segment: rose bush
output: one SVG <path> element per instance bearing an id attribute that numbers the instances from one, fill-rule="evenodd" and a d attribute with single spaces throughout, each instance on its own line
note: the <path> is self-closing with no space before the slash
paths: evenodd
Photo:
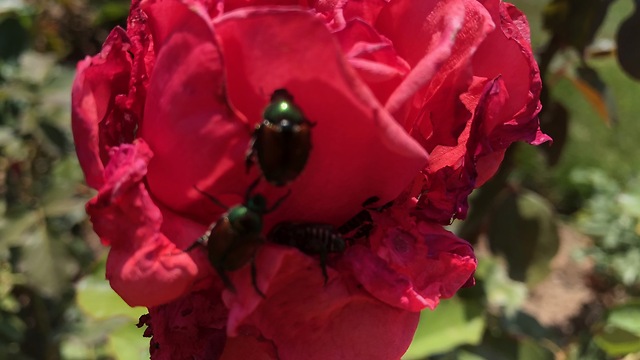
<path id="1" fill-rule="evenodd" d="M 437 306 L 439 299 L 449 297 L 471 280 L 476 263 L 471 246 L 441 227 L 455 218 L 465 218 L 468 194 L 494 174 L 508 146 L 516 140 L 538 145 L 550 139 L 540 132 L 537 119 L 541 82 L 529 43 L 528 23 L 515 7 L 497 0 L 389 0 L 297 1 L 286 0 L 146 0 L 132 3 L 126 30 L 116 27 L 107 38 L 100 53 L 79 63 L 72 96 L 72 126 L 79 160 L 89 185 L 99 192 L 86 206 L 95 230 L 109 250 L 106 276 L 112 287 L 129 304 L 149 307 L 147 335 L 153 335 L 151 351 L 154 359 L 222 358 L 227 359 L 399 359 L 412 339 L 420 310 Z M 367 239 L 354 244 L 330 259 L 326 285 L 317 260 L 293 248 L 267 243 L 257 252 L 257 284 L 267 297 L 263 299 L 254 291 L 248 266 L 228 274 L 238 291 L 230 292 L 223 285 L 200 249 L 183 252 L 225 212 L 194 189 L 194 185 L 229 205 L 242 203 L 248 185 L 261 175 L 255 166 L 246 174 L 243 160 L 254 129 L 274 89 L 286 88 L 313 123 L 311 154 L 304 171 L 288 187 L 276 188 L 262 181 L 255 190 L 273 203 L 290 189 L 292 194 L 274 212 L 265 216 L 265 232 L 281 221 L 325 223 L 339 226 L 361 211 L 363 201 L 376 195 L 383 204 L 393 199 L 393 207 L 379 213 L 372 211 L 375 226 Z"/>

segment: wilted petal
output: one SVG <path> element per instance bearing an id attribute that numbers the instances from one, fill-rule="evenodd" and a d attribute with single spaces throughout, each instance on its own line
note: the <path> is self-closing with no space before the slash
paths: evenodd
<path id="1" fill-rule="evenodd" d="M 512 5 L 496 0 L 484 0 L 484 4 L 499 27 L 489 35 L 479 48 L 473 59 L 473 70 L 475 75 L 491 79 L 500 76 L 505 85 L 509 100 L 497 111 L 491 122 L 486 121 L 484 130 L 491 142 L 492 152 L 485 151 L 478 159 L 479 174 L 477 187 L 485 183 L 497 170 L 507 147 L 517 141 L 523 141 L 537 146 L 552 139 L 540 131 L 537 115 L 542 108 L 539 99 L 542 86 L 539 70 L 530 45 L 529 26 L 523 14 Z M 501 49 L 497 53 L 494 49 Z"/>
<path id="2" fill-rule="evenodd" d="M 480 157 L 484 155 L 493 153 L 485 124 L 493 122 L 501 107 L 509 98 L 503 81 L 499 78 L 485 83 L 479 82 L 470 89 L 469 93 L 480 92 L 475 113 L 458 139 L 456 146 L 438 146 L 432 151 L 429 165 L 425 173 L 425 184 L 418 203 L 422 216 L 441 224 L 448 224 L 454 219 L 465 219 L 468 208 L 467 196 L 477 187 L 478 169 L 477 164 Z M 478 91 L 481 85 L 483 90 Z"/>
<path id="3" fill-rule="evenodd" d="M 131 306 L 152 306 L 164 303 L 180 296 L 191 286 L 197 273 L 197 268 L 190 256 L 178 249 L 160 230 L 163 219 L 159 210 L 153 202 L 143 182 L 149 160 L 152 154 L 143 141 L 137 141 L 131 145 L 123 145 L 110 151 L 111 160 L 105 170 L 105 183 L 96 197 L 87 204 L 87 209 L 95 230 L 104 244 L 111 246 L 107 262 L 107 277 L 113 289 Z M 185 221 L 181 225 L 194 227 L 192 223 Z"/>
<path id="4" fill-rule="evenodd" d="M 105 41 L 101 53 L 91 58 L 87 58 L 78 64 L 77 69 L 78 73 L 74 81 L 72 91 L 72 127 L 78 158 L 84 172 L 87 183 L 97 190 L 104 182 L 104 167 L 108 161 L 108 152 L 110 147 L 117 145 L 125 141 L 118 141 L 120 136 L 115 135 L 116 139 L 110 138 L 105 132 L 104 128 L 117 127 L 111 131 L 112 134 L 124 130 L 115 124 L 117 117 L 122 115 L 121 110 L 116 107 L 116 97 L 127 94 L 131 67 L 131 60 L 128 53 L 129 41 L 125 31 L 120 28 L 115 28 Z M 122 133 L 121 136 L 131 142 L 133 134 Z"/>
<path id="5" fill-rule="evenodd" d="M 393 306 L 411 311 L 419 311 L 425 308 L 435 309 L 441 298 L 449 298 L 469 280 L 476 268 L 476 262 L 473 250 L 469 243 L 444 230 L 440 225 L 415 219 L 410 215 L 407 208 L 398 207 L 379 215 L 375 215 L 377 228 L 370 237 L 371 249 L 361 246 L 355 246 L 349 249 L 343 259 L 345 265 L 350 268 L 358 281 L 375 297 Z"/>
<path id="6" fill-rule="evenodd" d="M 473 110 L 467 109 L 459 99 L 468 89 L 472 79 L 470 68 L 471 57 L 479 45 L 493 28 L 491 19 L 484 8 L 476 0 L 456 0 L 436 3 L 427 1 L 420 4 L 400 5 L 405 2 L 394 3 L 381 19 L 389 17 L 402 20 L 396 23 L 382 21 L 382 33 L 390 37 L 399 53 L 413 66 L 412 71 L 388 100 L 386 106 L 392 112 L 400 111 L 403 106 L 408 106 L 405 127 L 429 152 L 437 145 L 455 145 L 457 138 L 464 128 Z M 419 18 L 420 14 L 414 13 L 414 8 L 424 13 L 424 19 Z"/>

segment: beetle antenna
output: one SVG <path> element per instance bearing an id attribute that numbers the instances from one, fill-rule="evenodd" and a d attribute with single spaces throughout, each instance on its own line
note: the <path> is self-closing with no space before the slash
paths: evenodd
<path id="1" fill-rule="evenodd" d="M 271 208 L 267 209 L 264 213 L 266 214 L 271 212 L 278 208 L 285 199 L 291 194 L 292 190 L 290 188 L 287 193 L 277 200 Z"/>
<path id="2" fill-rule="evenodd" d="M 258 177 L 255 181 L 251 183 L 251 184 L 247 189 L 245 196 L 245 201 L 249 201 L 248 200 L 251 196 L 251 194 L 255 188 L 256 188 L 259 183 L 261 179 L 261 177 Z"/>
<path id="3" fill-rule="evenodd" d="M 257 267 L 255 259 L 256 258 L 255 253 L 251 259 L 250 267 L 252 280 L 252 284 L 255 290 L 258 294 L 260 296 L 264 299 L 266 298 L 265 294 L 262 292 L 258 286 L 257 279 Z"/>
<path id="4" fill-rule="evenodd" d="M 380 200 L 381 199 L 377 196 L 371 196 L 362 203 L 362 207 L 366 208 L 367 207 L 374 204 Z"/>
<path id="5" fill-rule="evenodd" d="M 229 210 L 229 207 L 224 204 L 217 199 L 213 196 L 203 191 L 196 186 L 194 184 L 193 188 L 213 202 L 213 203 L 217 205 L 226 211 L 227 210 Z"/>
<path id="6" fill-rule="evenodd" d="M 209 234 L 207 233 L 199 238 L 190 245 L 190 246 L 183 250 L 183 252 L 189 252 L 193 250 L 195 248 L 200 246 L 203 247 L 207 247 L 208 237 Z"/>

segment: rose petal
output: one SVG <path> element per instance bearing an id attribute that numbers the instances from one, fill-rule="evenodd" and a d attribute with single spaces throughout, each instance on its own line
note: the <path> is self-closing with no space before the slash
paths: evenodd
<path id="1" fill-rule="evenodd" d="M 484 5 L 490 13 L 494 22 L 498 24 L 498 28 L 491 32 L 479 47 L 473 58 L 473 69 L 474 75 L 490 79 L 500 76 L 504 82 L 509 95 L 509 100 L 501 111 L 507 116 L 497 117 L 508 121 L 505 117 L 512 117 L 522 110 L 526 109 L 525 113 L 521 114 L 524 120 L 528 122 L 534 117 L 539 105 L 539 98 L 542 84 L 540 78 L 539 70 L 532 52 L 527 32 L 523 34 L 520 30 L 521 26 L 513 22 L 508 13 L 505 4 L 498 0 L 484 1 Z"/>
<path id="2" fill-rule="evenodd" d="M 207 359 L 214 360 L 220 357 L 227 341 L 226 330 L 226 319 L 228 311 L 221 302 L 211 300 L 220 297 L 220 287 L 211 287 L 204 290 L 190 293 L 189 295 L 167 304 L 151 308 L 150 312 L 149 331 L 153 336 L 152 343 L 159 346 L 151 348 L 151 359 L 156 360 L 191 359 Z"/>
<path id="3" fill-rule="evenodd" d="M 120 142 L 109 142 L 105 134 L 98 129 L 104 127 L 106 121 L 113 117 L 113 112 L 118 111 L 115 106 L 116 96 L 128 93 L 128 85 L 131 67 L 131 59 L 127 52 L 129 39 L 123 29 L 116 27 L 106 39 L 101 53 L 92 58 L 88 57 L 79 63 L 77 69 L 78 73 L 74 81 L 72 91 L 72 129 L 76 146 L 77 155 L 88 185 L 96 189 L 103 185 L 104 179 L 104 167 L 108 159 L 107 154 L 110 146 L 118 145 Z"/>
<path id="4" fill-rule="evenodd" d="M 475 93 L 480 85 L 484 85 L 479 97 L 475 113 L 458 139 L 458 146 L 437 146 L 432 152 L 432 158 L 426 172 L 426 183 L 418 204 L 422 215 L 431 220 L 445 225 L 450 223 L 452 219 L 463 219 L 467 216 L 468 204 L 467 199 L 470 194 L 477 186 L 478 169 L 477 164 L 479 157 L 494 153 L 485 124 L 492 123 L 502 107 L 508 100 L 508 95 L 503 81 L 499 78 L 485 83 L 479 82 L 470 89 L 469 93 Z M 502 157 L 494 159 L 501 161 Z"/>
<path id="5" fill-rule="evenodd" d="M 373 27 L 361 20 L 357 19 L 348 22 L 344 28 L 334 33 L 350 63 L 373 92 L 380 103 L 384 103 L 392 92 L 398 85 L 410 70 L 409 65 L 397 55 L 391 42 L 379 34 Z"/>
<path id="6" fill-rule="evenodd" d="M 394 120 L 379 104 L 364 84 L 359 81 L 342 56 L 340 49 L 324 25 L 310 14 L 298 11 L 254 8 L 238 10 L 216 19 L 214 24 L 225 58 L 244 60 L 226 63 L 229 99 L 253 124 L 257 123 L 272 91 L 279 88 L 286 88 L 310 120 L 316 123 L 312 131 L 312 150 L 306 168 L 290 186 L 292 194 L 267 221 L 267 226 L 281 220 L 300 221 L 311 220 L 339 225 L 359 211 L 363 201 L 374 195 L 386 201 L 397 196 L 426 161 L 426 153 Z M 255 190 L 276 199 L 269 187 L 263 186 Z M 253 179 L 259 176 L 255 170 L 248 176 Z"/>
<path id="7" fill-rule="evenodd" d="M 149 165 L 148 184 L 154 195 L 164 204 L 174 210 L 188 213 L 204 222 L 215 221 L 224 210 L 213 204 L 195 190 L 194 186 L 213 194 L 222 201 L 232 205 L 243 200 L 239 195 L 243 194 L 249 182 L 244 173 L 244 159 L 252 128 L 236 116 L 226 103 L 223 82 L 222 60 L 208 20 L 201 13 L 178 2 L 163 2 L 144 8 L 147 14 L 157 56 L 153 74 L 150 80 L 145 111 L 146 121 L 139 131 L 155 154 Z M 231 194 L 234 202 L 230 202 L 227 194 Z"/>
<path id="8" fill-rule="evenodd" d="M 403 106 L 410 106 L 406 118 L 411 121 L 404 124 L 407 131 L 420 134 L 413 137 L 421 141 L 429 152 L 438 144 L 455 145 L 457 138 L 471 115 L 459 98 L 468 88 L 471 82 L 470 61 L 473 54 L 485 37 L 493 28 L 491 19 L 484 8 L 474 0 L 459 0 L 455 1 L 439 2 L 434 6 L 428 2 L 418 4 L 399 2 L 381 14 L 380 31 L 391 39 L 401 55 L 414 67 L 409 75 L 387 101 L 386 108 L 395 113 L 401 110 Z M 393 23 L 388 17 L 398 21 Z"/>
<path id="9" fill-rule="evenodd" d="M 476 75 L 491 79 L 500 76 L 504 82 L 509 99 L 493 118 L 492 122 L 487 121 L 484 126 L 491 142 L 492 152 L 485 152 L 478 160 L 479 173 L 477 186 L 481 186 L 496 172 L 507 147 L 515 141 L 524 141 L 537 146 L 552 139 L 540 131 L 537 115 L 541 109 L 539 98 L 542 85 L 539 70 L 530 45 L 529 26 L 523 14 L 515 7 L 497 0 L 486 0 L 483 5 L 488 9 L 499 28 L 492 32 L 478 49 L 473 60 L 473 70 Z M 500 48 L 499 54 L 493 50 Z"/>
<path id="10" fill-rule="evenodd" d="M 509 98 L 493 117 L 485 122 L 483 130 L 490 142 L 491 151 L 484 151 L 478 157 L 478 180 L 476 186 L 484 184 L 497 170 L 508 146 L 517 141 L 524 141 L 537 146 L 552 139 L 541 132 L 537 115 L 540 110 L 540 93 L 542 86 L 539 69 L 532 52 L 527 20 L 519 10 L 512 5 L 495 0 L 487 0 L 482 3 L 488 9 L 499 28 L 492 32 L 478 49 L 473 60 L 473 73 L 488 78 L 501 77 Z M 492 49 L 501 49 L 499 55 Z"/>
<path id="11" fill-rule="evenodd" d="M 191 286 L 198 271 L 190 255 L 176 250 L 175 245 L 159 230 L 164 218 L 151 199 L 144 185 L 143 179 L 146 172 L 147 164 L 152 154 L 143 141 L 137 141 L 131 145 L 124 145 L 112 149 L 110 153 L 111 160 L 105 171 L 106 182 L 97 195 L 87 205 L 87 211 L 90 216 L 95 230 L 104 244 L 111 246 L 107 262 L 107 277 L 113 289 L 131 306 L 153 306 L 167 302 L 180 296 Z M 188 227 L 190 222 L 186 221 L 181 224 Z"/>
<path id="12" fill-rule="evenodd" d="M 278 356 L 274 345 L 272 341 L 254 335 L 248 334 L 246 335 L 240 335 L 233 337 L 228 337 L 221 360 L 227 360 L 248 359 L 255 360 L 281 360 Z"/>
<path id="13" fill-rule="evenodd" d="M 377 20 L 379 13 L 388 2 L 385 0 L 348 0 L 343 8 L 343 14 L 346 21 L 358 18 L 369 24 L 375 24 Z"/>
<path id="14" fill-rule="evenodd" d="M 349 248 L 342 261 L 344 265 L 351 269 L 355 277 L 373 296 L 393 306 L 410 311 L 419 311 L 425 308 L 435 309 L 441 298 L 449 298 L 469 280 L 476 268 L 476 262 L 473 250 L 469 243 L 444 230 L 440 225 L 413 219 L 409 215 L 407 208 L 395 207 L 381 215 L 375 214 L 377 229 L 370 237 L 371 250 L 359 245 Z"/>
<path id="15" fill-rule="evenodd" d="M 245 309 L 240 303 L 233 301 L 226 303 L 230 308 L 230 320 L 229 329 L 230 333 L 252 334 L 257 338 L 270 340 L 277 351 L 277 358 L 283 360 L 292 359 L 399 359 L 410 344 L 420 313 L 412 313 L 389 306 L 373 298 L 357 287 L 353 280 L 338 276 L 332 277 L 326 286 L 316 261 L 297 252 L 287 251 L 275 246 L 264 249 L 261 256 L 265 258 L 280 258 L 278 267 L 268 290 L 267 298 L 255 309 Z"/>

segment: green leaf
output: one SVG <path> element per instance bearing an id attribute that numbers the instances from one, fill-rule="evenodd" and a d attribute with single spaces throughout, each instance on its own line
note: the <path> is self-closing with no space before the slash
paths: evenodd
<path id="1" fill-rule="evenodd" d="M 630 332 L 640 337 L 640 301 L 634 301 L 614 308 L 610 310 L 607 320 L 607 325 L 611 326 L 615 326 Z"/>
<path id="2" fill-rule="evenodd" d="M 0 60 L 6 60 L 17 59 L 20 54 L 26 49 L 28 42 L 28 33 L 21 23 L 19 18 L 14 13 L 14 16 L 0 17 Z"/>
<path id="3" fill-rule="evenodd" d="M 553 0 L 548 3 L 544 10 L 544 27 L 553 32 L 553 36 L 560 42 L 572 46 L 580 53 L 593 41 L 595 35 L 602 24 L 608 11 L 611 1 L 593 0 Z"/>
<path id="4" fill-rule="evenodd" d="M 71 276 L 77 272 L 77 263 L 69 259 L 69 254 L 65 251 L 64 244 L 54 238 L 50 237 L 47 231 L 45 219 L 40 211 L 35 211 L 25 216 L 29 219 L 33 220 L 32 227 L 22 230 L 19 235 L 19 241 L 14 239 L 13 244 L 22 244 L 19 266 L 20 271 L 24 274 L 27 282 L 29 284 L 41 294 L 48 297 L 58 297 L 69 285 Z"/>
<path id="5" fill-rule="evenodd" d="M 468 301 L 464 301 L 459 298 L 454 298 L 442 301 L 434 311 L 425 310 L 421 313 L 419 325 L 411 345 L 403 359 L 407 360 L 424 358 L 429 355 L 443 353 L 465 344 L 478 344 L 481 340 L 485 325 L 483 310 L 479 304 Z"/>
<path id="6" fill-rule="evenodd" d="M 91 275 L 84 278 L 77 284 L 77 293 L 76 297 L 77 303 L 81 310 L 88 316 L 94 319 L 106 319 L 118 316 L 125 316 L 133 321 L 137 322 L 140 316 L 146 313 L 146 309 L 139 307 L 132 308 L 123 301 L 113 290 L 106 279 L 104 278 L 105 270 L 103 266 L 99 266 Z"/>
<path id="7" fill-rule="evenodd" d="M 486 332 L 481 345 L 474 347 L 468 347 L 464 349 L 479 356 L 483 359 L 498 360 L 554 360 L 554 353 L 548 349 L 539 342 L 527 338 L 515 337 L 508 333 L 495 330 Z"/>
<path id="8" fill-rule="evenodd" d="M 553 146 L 543 146 L 538 148 L 547 154 L 547 161 L 550 166 L 557 164 L 560 160 L 564 148 L 567 143 L 569 124 L 569 110 L 562 103 L 552 100 L 548 100 L 540 114 L 540 125 L 543 132 L 553 138 Z"/>
<path id="9" fill-rule="evenodd" d="M 559 248 L 559 239 L 556 221 L 556 216 L 550 203 L 540 196 L 528 190 L 523 190 L 518 192 L 509 190 L 504 193 L 501 199 L 496 202 L 495 210 L 490 217 L 488 235 L 492 252 L 503 255 L 508 264 L 509 275 L 512 279 L 525 282 L 531 286 L 542 280 L 549 272 L 549 264 Z"/>
<path id="10" fill-rule="evenodd" d="M 501 309 L 508 314 L 515 314 L 522 305 L 526 299 L 528 292 L 526 285 L 522 283 L 510 279 L 506 272 L 505 267 L 498 258 L 486 256 L 479 256 L 478 261 L 478 267 L 476 273 L 476 277 L 482 280 L 486 294 L 486 300 L 490 306 Z"/>
<path id="11" fill-rule="evenodd" d="M 27 331 L 27 326 L 21 318 L 16 315 L 2 311 L 0 311 L 0 339 L 9 343 L 18 343 L 22 341 L 25 335 L 26 329 Z"/>
<path id="12" fill-rule="evenodd" d="M 100 25 L 107 24 L 113 22 L 117 22 L 125 20 L 129 12 L 130 3 L 123 1 L 110 1 L 101 6 L 98 10 L 98 13 L 94 25 Z"/>
<path id="13" fill-rule="evenodd" d="M 553 353 L 538 343 L 530 340 L 525 340 L 520 342 L 518 349 L 518 360 L 552 360 L 556 358 Z"/>
<path id="14" fill-rule="evenodd" d="M 25 8 L 26 6 L 25 2 L 21 0 L 3 0 L 0 4 L 0 15 L 7 14 L 5 13 L 17 12 Z"/>
<path id="15" fill-rule="evenodd" d="M 613 95 L 609 89 L 595 69 L 585 66 L 579 66 L 576 70 L 577 78 L 570 78 L 570 80 L 575 87 L 593 107 L 607 125 L 611 126 L 618 123 L 617 109 Z"/>
<path id="16" fill-rule="evenodd" d="M 48 79 L 55 66 L 55 57 L 50 54 L 43 54 L 32 51 L 26 51 L 19 57 L 19 67 L 18 78 L 22 80 L 28 84 L 41 85 Z"/>
<path id="17" fill-rule="evenodd" d="M 640 301 L 636 300 L 610 309 L 604 326 L 600 332 L 598 332 L 594 338 L 595 343 L 602 349 L 612 356 L 620 356 L 640 351 Z"/>
<path id="18" fill-rule="evenodd" d="M 83 318 L 82 322 L 78 323 L 73 327 L 73 331 L 62 335 L 60 345 L 60 349 L 63 359 L 74 360 L 97 359 L 113 358 L 113 354 L 107 354 L 108 350 L 106 348 L 109 335 L 124 327 L 133 325 L 134 323 L 131 319 L 124 317 L 113 317 L 105 320 L 96 320 L 89 318 Z"/>
<path id="19" fill-rule="evenodd" d="M 611 356 L 623 356 L 635 352 L 640 351 L 640 337 L 635 334 L 629 332 L 615 327 L 607 327 L 594 337 L 595 343 L 608 354 Z"/>
<path id="20" fill-rule="evenodd" d="M 90 193 L 84 193 L 82 197 L 77 195 L 84 187 L 77 185 L 83 182 L 83 176 L 77 158 L 69 156 L 56 162 L 53 167 L 48 187 L 43 195 L 41 200 L 45 214 L 49 217 L 63 216 L 73 223 L 79 223 L 86 218 L 85 204 L 89 198 Z"/>
<path id="21" fill-rule="evenodd" d="M 126 325 L 108 335 L 108 341 L 107 346 L 113 356 L 117 359 L 127 360 L 132 359 L 144 359 L 149 357 L 149 338 L 142 337 L 144 330 L 139 328 L 133 323 Z"/>

